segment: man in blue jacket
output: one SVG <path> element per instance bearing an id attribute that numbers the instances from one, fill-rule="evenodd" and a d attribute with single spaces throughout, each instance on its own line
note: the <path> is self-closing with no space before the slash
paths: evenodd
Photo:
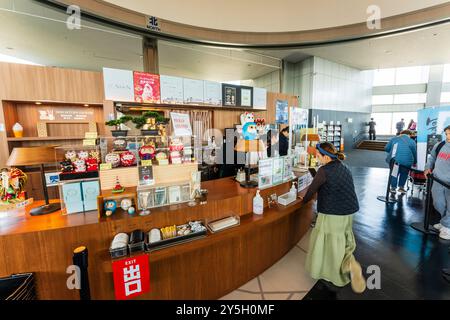
<path id="1" fill-rule="evenodd" d="M 409 168 L 416 164 L 417 160 L 417 151 L 415 142 L 411 138 L 412 133 L 408 130 L 400 131 L 400 135 L 397 136 L 391 139 L 387 145 L 386 144 L 385 150 L 388 154 L 386 161 L 391 164 L 391 160 L 395 161 L 399 166 L 398 171 L 396 175 L 391 177 L 391 195 L 395 195 L 397 186 L 398 184 L 398 192 L 405 195 L 406 191 L 404 188 L 408 177 L 409 172 Z"/>

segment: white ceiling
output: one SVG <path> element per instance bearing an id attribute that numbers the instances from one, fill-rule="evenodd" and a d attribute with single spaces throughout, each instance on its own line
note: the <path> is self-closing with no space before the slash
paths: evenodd
<path id="1" fill-rule="evenodd" d="M 386 68 L 408 66 L 429 65 L 450 63 L 450 23 L 417 31 L 399 34 L 387 37 L 351 42 L 340 44 L 297 50 L 262 51 L 262 53 L 285 59 L 291 62 L 297 62 L 310 55 L 314 55 L 363 70 L 370 69 Z"/>
<path id="2" fill-rule="evenodd" d="M 380 7 L 381 18 L 387 17 L 417 10 L 447 2 L 443 0 L 316 0 L 282 0 L 272 1 L 250 0 L 163 0 L 106 0 L 106 1 L 128 9 L 172 21 L 201 27 L 225 30 L 255 32 L 275 32 L 309 30 L 365 22 L 368 17 L 367 8 L 371 5 L 375 4 Z"/>

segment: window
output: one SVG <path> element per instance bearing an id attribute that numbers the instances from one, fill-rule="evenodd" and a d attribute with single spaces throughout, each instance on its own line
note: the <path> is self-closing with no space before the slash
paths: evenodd
<path id="1" fill-rule="evenodd" d="M 443 82 L 450 82 L 450 64 L 446 64 L 444 67 L 443 80 Z"/>
<path id="2" fill-rule="evenodd" d="M 379 86 L 394 85 L 395 83 L 395 69 L 379 69 L 374 71 L 374 78 L 373 85 L 375 86 Z"/>
<path id="3" fill-rule="evenodd" d="M 429 68 L 428 66 L 419 66 L 415 67 L 405 67 L 396 69 L 395 84 L 398 85 L 413 84 L 426 83 L 428 82 Z"/>
<path id="4" fill-rule="evenodd" d="M 377 135 L 396 135 L 396 123 L 404 119 L 405 125 L 405 129 L 407 129 L 411 119 L 417 123 L 417 112 L 391 112 L 387 113 L 373 113 L 371 116 L 376 123 L 376 129 Z"/>
<path id="5" fill-rule="evenodd" d="M 380 105 L 389 104 L 393 104 L 394 100 L 394 96 L 392 95 L 373 95 L 372 98 L 372 105 Z"/>
<path id="6" fill-rule="evenodd" d="M 443 92 L 442 91 L 441 96 L 440 102 L 443 103 L 450 103 L 450 92 Z"/>
<path id="7" fill-rule="evenodd" d="M 394 95 L 394 104 L 406 104 L 421 103 L 425 103 L 426 101 L 426 93 L 416 93 L 414 94 L 398 94 Z"/>

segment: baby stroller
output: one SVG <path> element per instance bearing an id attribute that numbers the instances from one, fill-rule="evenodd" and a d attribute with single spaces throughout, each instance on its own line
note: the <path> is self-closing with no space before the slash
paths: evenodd
<path id="1" fill-rule="evenodd" d="M 418 193 L 420 196 L 421 192 L 423 194 L 426 189 L 426 182 L 427 180 L 425 176 L 423 171 L 420 171 L 415 169 L 411 169 L 409 173 L 409 176 L 407 182 L 407 191 L 411 190 L 411 196 L 414 196 L 414 191 L 415 187 L 418 187 Z"/>

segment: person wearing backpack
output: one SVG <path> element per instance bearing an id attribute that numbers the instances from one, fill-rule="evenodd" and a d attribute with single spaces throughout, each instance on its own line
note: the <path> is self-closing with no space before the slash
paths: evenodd
<path id="1" fill-rule="evenodd" d="M 384 149 L 388 154 L 386 162 L 390 164 L 392 160 L 399 165 L 397 174 L 392 176 L 390 180 L 391 184 L 390 194 L 395 197 L 397 185 L 399 194 L 406 194 L 406 190 L 404 189 L 408 176 L 410 168 L 417 162 L 417 151 L 416 144 L 413 139 L 411 139 L 412 132 L 408 130 L 404 130 L 397 136 L 391 139 Z"/>
<path id="2" fill-rule="evenodd" d="M 450 124 L 444 130 L 446 136 L 445 140 L 436 144 L 433 148 L 428 158 L 425 168 L 425 176 L 431 173 L 437 178 L 450 185 Z M 439 230 L 439 237 L 446 240 L 450 240 L 450 190 L 444 186 L 437 182 L 433 182 L 431 193 L 433 197 L 433 206 L 441 214 L 441 222 L 433 226 L 435 229 Z"/>

